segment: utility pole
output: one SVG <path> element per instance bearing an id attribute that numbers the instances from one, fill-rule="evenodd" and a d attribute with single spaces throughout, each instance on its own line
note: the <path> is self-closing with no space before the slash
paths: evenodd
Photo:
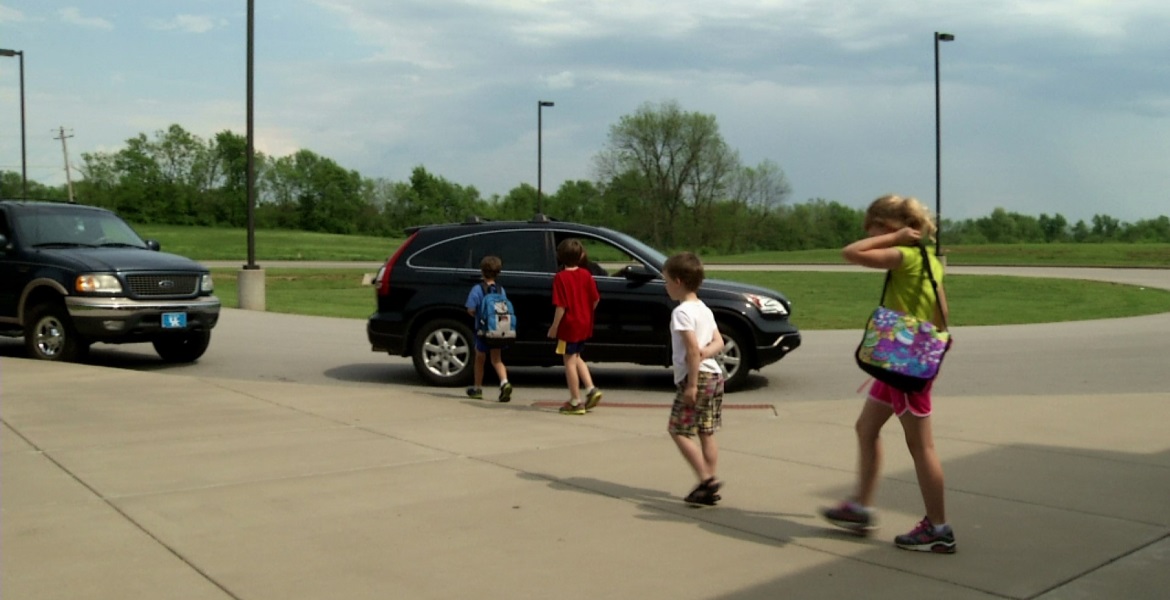
<path id="1" fill-rule="evenodd" d="M 74 203 L 74 196 L 71 178 L 71 174 L 66 139 L 74 136 L 71 134 L 66 136 L 65 131 L 63 126 L 59 128 L 59 136 L 52 139 L 59 139 L 62 143 L 65 167 L 65 171 L 67 182 L 69 203 Z"/>

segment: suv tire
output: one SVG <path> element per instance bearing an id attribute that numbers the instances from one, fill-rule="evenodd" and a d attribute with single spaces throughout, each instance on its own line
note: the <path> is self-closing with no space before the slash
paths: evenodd
<path id="1" fill-rule="evenodd" d="M 747 353 L 751 351 L 750 338 L 738 328 L 721 320 L 718 325 L 724 341 L 724 350 L 716 358 L 723 369 L 726 377 L 725 388 L 728 391 L 738 390 L 746 383 L 750 370 L 747 366 L 751 361 Z"/>
<path id="2" fill-rule="evenodd" d="M 452 319 L 438 319 L 424 324 L 415 336 L 412 357 L 416 371 L 432 385 L 443 386 L 465 385 L 471 382 L 473 377 L 473 363 L 475 355 L 474 340 L 471 330 L 466 324 Z"/>
<path id="3" fill-rule="evenodd" d="M 26 321 L 25 344 L 29 356 L 36 359 L 51 361 L 76 362 L 88 352 L 89 345 L 80 338 L 73 325 L 63 304 L 57 301 L 33 306 Z"/>
<path id="4" fill-rule="evenodd" d="M 204 330 L 172 335 L 155 339 L 152 343 L 156 351 L 163 360 L 170 363 L 187 363 L 196 361 L 201 357 L 209 346 L 210 338 L 210 331 Z"/>

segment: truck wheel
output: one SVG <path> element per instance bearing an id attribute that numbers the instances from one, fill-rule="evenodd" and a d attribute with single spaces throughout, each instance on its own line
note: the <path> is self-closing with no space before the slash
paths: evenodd
<path id="1" fill-rule="evenodd" d="M 473 362 L 475 354 L 471 330 L 464 324 L 451 319 L 439 319 L 424 325 L 415 338 L 412 354 L 413 362 L 416 370 L 422 378 L 432 385 L 443 386 L 465 385 L 473 380 Z"/>
<path id="2" fill-rule="evenodd" d="M 733 391 L 744 385 L 750 372 L 749 366 L 752 349 L 750 342 L 751 338 L 742 333 L 740 329 L 726 323 L 719 323 L 719 329 L 724 341 L 724 351 L 715 358 L 722 366 L 726 378 L 724 390 Z"/>
<path id="3" fill-rule="evenodd" d="M 55 302 L 35 306 L 30 309 L 24 332 L 25 345 L 29 356 L 36 359 L 52 361 L 75 362 L 84 357 L 90 346 L 76 332 L 63 305 Z"/>
<path id="4" fill-rule="evenodd" d="M 196 361 L 204 354 L 209 345 L 211 332 L 207 330 L 203 330 L 165 336 L 154 339 L 152 343 L 156 351 L 163 360 L 170 363 L 187 363 Z"/>

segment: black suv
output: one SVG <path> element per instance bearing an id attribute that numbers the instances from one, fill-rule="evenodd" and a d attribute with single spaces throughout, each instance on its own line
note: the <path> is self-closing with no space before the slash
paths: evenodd
<path id="1" fill-rule="evenodd" d="M 108 210 L 75 204 L 23 201 L 0 201 L 0 336 L 23 337 L 30 357 L 47 360 L 74 361 L 84 357 L 91 343 L 151 342 L 162 359 L 169 362 L 192 362 L 204 354 L 219 315 L 220 301 L 214 296 L 210 271 L 192 260 L 160 251 L 158 242 L 142 240 L 126 222 Z"/>
<path id="2" fill-rule="evenodd" d="M 590 362 L 621 362 L 665 366 L 671 365 L 669 315 L 676 303 L 666 295 L 662 273 L 665 255 L 626 234 L 603 228 L 548 220 L 539 215 L 531 222 L 482 222 L 474 217 L 466 223 L 407 228 L 408 237 L 375 276 L 377 311 L 368 319 L 367 334 L 373 350 L 412 358 L 417 371 L 429 384 L 464 385 L 471 381 L 474 354 L 472 320 L 463 306 L 471 286 L 480 281 L 479 263 L 485 255 L 496 255 L 502 259 L 503 271 L 498 279 L 516 309 L 518 337 L 504 353 L 508 366 L 550 366 L 562 364 L 553 340 L 545 337 L 553 319 L 552 280 L 558 268 L 555 249 L 561 240 L 575 237 L 585 246 L 601 297 L 596 310 L 594 334 L 582 355 Z M 707 279 L 698 295 L 713 310 L 726 344 L 721 360 L 731 389 L 743 383 L 750 371 L 778 361 L 801 343 L 800 333 L 789 321 L 791 302 L 774 290 L 732 282 Z"/>

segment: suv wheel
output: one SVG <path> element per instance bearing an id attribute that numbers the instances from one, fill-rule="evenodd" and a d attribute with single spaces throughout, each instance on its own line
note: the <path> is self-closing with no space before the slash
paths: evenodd
<path id="1" fill-rule="evenodd" d="M 209 345 L 210 339 L 210 331 L 204 330 L 202 331 L 193 331 L 183 334 L 170 335 L 153 340 L 152 344 L 159 355 L 164 361 L 172 363 L 185 363 L 194 362 L 202 356 Z"/>
<path id="2" fill-rule="evenodd" d="M 468 326 L 458 321 L 450 319 L 440 319 L 424 324 L 415 339 L 412 357 L 416 371 L 432 385 L 447 386 L 463 385 L 472 381 L 473 371 L 474 350 L 472 332 Z"/>
<path id="3" fill-rule="evenodd" d="M 738 328 L 721 322 L 719 327 L 724 343 L 724 351 L 715 358 L 723 368 L 726 377 L 725 388 L 730 391 L 740 388 L 746 381 L 749 374 L 748 359 L 751 346 L 749 344 L 750 337 L 746 336 Z"/>
<path id="4" fill-rule="evenodd" d="M 79 336 L 73 327 L 66 310 L 62 304 L 54 302 L 31 307 L 24 334 L 26 348 L 29 356 L 36 359 L 52 361 L 75 362 L 85 355 L 89 346 Z"/>

